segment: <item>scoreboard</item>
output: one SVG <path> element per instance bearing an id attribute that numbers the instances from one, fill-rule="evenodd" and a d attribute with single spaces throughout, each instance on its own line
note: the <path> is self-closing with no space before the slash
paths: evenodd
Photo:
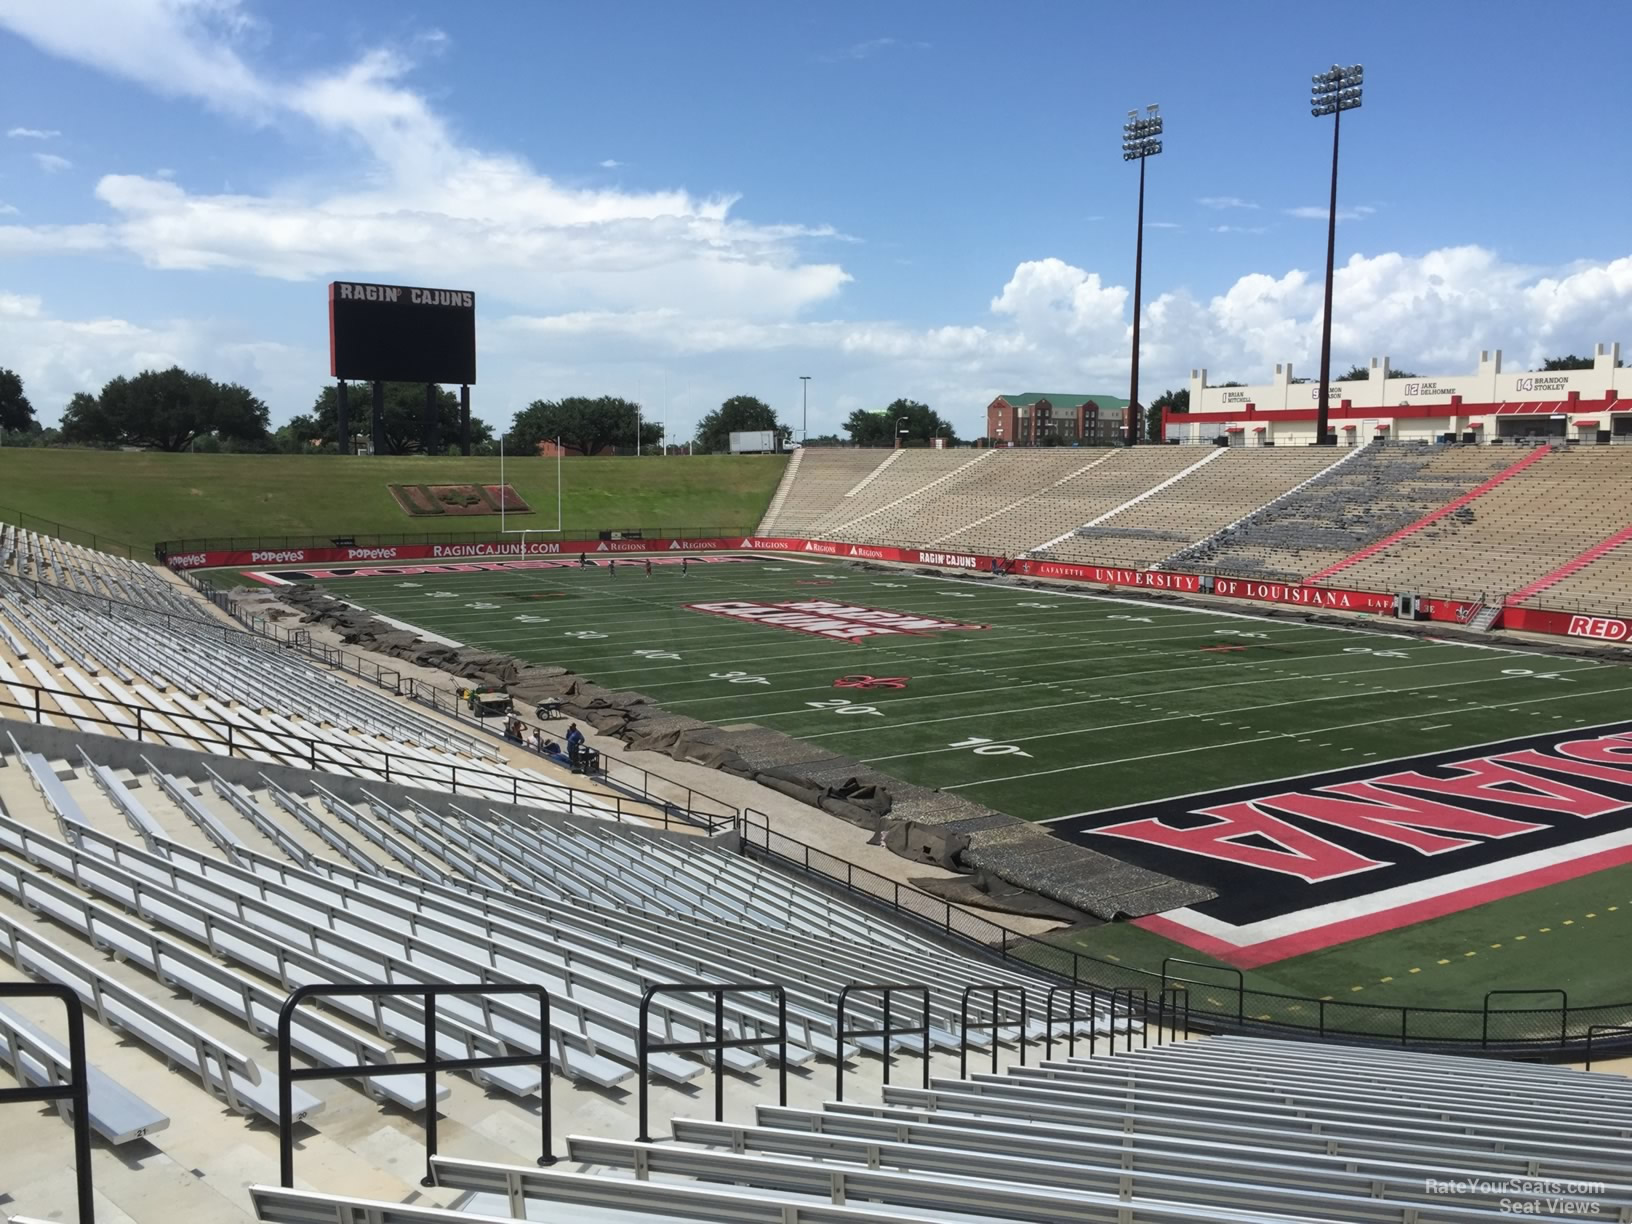
<path id="1" fill-rule="evenodd" d="M 476 383 L 474 294 L 469 291 L 349 282 L 332 282 L 329 287 L 331 375 L 341 380 L 455 384 Z"/>

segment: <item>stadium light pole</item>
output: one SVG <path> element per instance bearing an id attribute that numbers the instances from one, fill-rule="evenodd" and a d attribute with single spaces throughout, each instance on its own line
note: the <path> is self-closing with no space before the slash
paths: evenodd
<path id="1" fill-rule="evenodd" d="M 1312 77 L 1311 98 L 1311 115 L 1318 118 L 1330 114 L 1334 119 L 1321 351 L 1317 412 L 1317 445 L 1335 445 L 1335 437 L 1328 438 L 1330 379 L 1330 357 L 1340 125 L 1342 111 L 1359 108 L 1362 100 L 1363 66 L 1355 65 L 1345 68 L 1334 64 L 1328 71 Z"/>
<path id="2" fill-rule="evenodd" d="M 1123 128 L 1123 155 L 1125 161 L 1138 161 L 1140 174 L 1136 231 L 1136 254 L 1129 401 L 1125 431 L 1125 444 L 1132 445 L 1139 441 L 1141 416 L 1138 398 L 1139 372 L 1140 320 L 1142 305 L 1142 255 L 1146 160 L 1162 151 L 1163 124 L 1157 104 L 1147 105 L 1145 115 L 1141 118 L 1137 110 L 1130 110 Z"/>
<path id="3" fill-rule="evenodd" d="M 802 447 L 808 440 L 808 386 L 811 376 L 799 376 L 802 384 L 802 423 L 800 441 Z"/>

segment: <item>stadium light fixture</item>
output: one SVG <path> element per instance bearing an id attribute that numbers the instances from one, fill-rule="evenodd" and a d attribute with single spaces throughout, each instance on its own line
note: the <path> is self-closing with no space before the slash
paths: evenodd
<path id="1" fill-rule="evenodd" d="M 1317 413 L 1317 445 L 1335 445 L 1336 439 L 1328 436 L 1329 415 L 1331 334 L 1340 126 L 1342 112 L 1360 107 L 1362 102 L 1363 66 L 1355 65 L 1345 68 L 1334 64 L 1328 71 L 1313 76 L 1311 88 L 1311 116 L 1318 118 L 1331 115 L 1334 120 L 1328 222 L 1328 236 Z"/>
<path id="2" fill-rule="evenodd" d="M 1146 160 L 1162 151 L 1163 124 L 1158 105 L 1148 105 L 1143 116 L 1136 110 L 1130 110 L 1123 126 L 1122 150 L 1125 161 L 1138 161 L 1140 170 L 1136 236 L 1136 250 L 1129 402 L 1124 429 L 1126 443 L 1132 445 L 1140 440 L 1141 413 L 1138 400 L 1140 325 L 1142 295 L 1142 255 Z"/>
<path id="3" fill-rule="evenodd" d="M 802 424 L 800 441 L 802 447 L 808 440 L 808 386 L 811 376 L 799 376 L 802 384 Z"/>

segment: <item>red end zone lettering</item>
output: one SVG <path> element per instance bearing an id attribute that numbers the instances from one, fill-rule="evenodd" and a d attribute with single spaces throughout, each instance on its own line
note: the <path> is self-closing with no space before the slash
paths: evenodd
<path id="1" fill-rule="evenodd" d="M 1575 615 L 1570 618 L 1567 630 L 1567 635 L 1593 638 L 1610 641 L 1626 641 L 1632 628 L 1627 621 L 1616 618 L 1595 617 Z"/>
<path id="2" fill-rule="evenodd" d="M 867 637 L 958 630 L 979 630 L 987 627 L 897 612 L 843 604 L 824 600 L 793 600 L 769 604 L 752 601 L 720 601 L 686 605 L 689 610 L 841 640 L 855 642 Z"/>

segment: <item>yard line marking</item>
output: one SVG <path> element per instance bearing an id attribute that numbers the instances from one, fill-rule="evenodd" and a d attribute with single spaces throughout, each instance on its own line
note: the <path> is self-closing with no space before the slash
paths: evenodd
<path id="1" fill-rule="evenodd" d="M 1256 738 L 1211 745 L 1201 745 L 1168 751 L 1082 764 L 998 778 L 944 786 L 938 789 L 945 791 L 1002 782 L 1020 781 L 1034 777 L 1112 765 L 1125 764 L 1197 752 L 1264 742 Z M 1571 699 L 1577 694 L 1564 694 L 1552 697 L 1528 699 L 1518 702 L 1468 706 L 1467 712 L 1512 708 L 1516 706 Z M 1403 715 L 1385 719 L 1373 719 L 1347 724 L 1317 728 L 1321 732 L 1339 731 L 1409 720 L 1414 715 Z M 1051 823 L 1093 813 L 1084 812 L 1033 823 Z M 1632 692 L 1632 686 L 1623 686 L 1612 689 L 1598 690 L 1600 694 L 1619 692 Z M 1294 737 L 1296 732 L 1287 732 L 1284 737 Z"/>
<path id="2" fill-rule="evenodd" d="M 1126 697 L 1110 696 L 1055 704 L 994 711 L 988 710 L 909 722 L 892 722 L 885 728 L 854 728 L 803 735 L 802 739 L 823 738 L 860 731 L 897 730 L 911 727 L 977 718 L 991 717 L 1073 707 L 1103 701 L 1127 702 Z M 1156 690 L 1147 695 L 1154 697 L 1207 691 L 1219 688 L 1281 683 L 1296 680 L 1318 680 L 1331 678 L 1332 673 L 1304 673 L 1296 676 L 1225 682 L 1184 688 Z M 1404 664 L 1374 671 L 1413 670 L 1452 665 L 1471 665 L 1482 661 L 1475 659 L 1455 659 L 1429 664 Z M 804 713 L 803 709 L 759 714 L 754 717 L 761 718 Z M 1208 720 L 1232 711 L 1224 710 L 1208 712 Z M 966 693 L 943 696 L 973 695 L 987 690 L 970 690 Z M 1410 692 L 1418 686 L 1413 686 L 1386 692 Z M 1322 699 L 1329 700 L 1349 696 L 1341 693 Z M 1447 686 L 1420 686 L 1426 688 L 1438 688 Z M 1316 656 L 1338 658 L 1345 656 Z M 1509 679 L 1516 677 L 1495 677 Z"/>
<path id="3" fill-rule="evenodd" d="M 1016 744 L 1075 735 L 1093 734 L 1106 730 L 1150 725 L 1196 718 L 1196 714 L 1186 713 L 1156 719 L 1138 720 L 1125 723 L 1075 728 L 1026 736 L 1005 735 L 1004 742 Z M 1343 700 L 1349 695 L 1339 693 L 1328 695 L 1231 708 L 1213 713 L 1241 713 L 1282 708 L 1289 706 Z M 932 748 L 872 758 L 862 758 L 863 763 L 872 764 L 890 760 L 939 754 L 952 750 L 948 748 Z M 1517 678 L 1497 675 L 1483 679 L 1450 682 L 1440 685 L 1415 686 L 1421 691 L 1513 680 Z M 1277 738 L 1295 738 L 1303 732 L 1293 731 L 1277 734 Z M 1385 695 L 1395 695 L 1413 690 L 1409 689 L 1385 690 Z M 1263 743 L 1267 741 L 1256 738 L 1249 740 L 1235 741 L 1239 743 Z M 998 712 L 982 712 L 970 717 L 989 717 Z M 1482 706 L 1469 706 L 1470 709 L 1494 708 Z M 1392 722 L 1400 719 L 1382 719 L 1377 722 Z M 1599 690 L 1591 694 L 1595 696 L 1600 692 L 1621 690 Z M 1522 705 L 1528 702 L 1515 702 L 1511 705 Z M 1403 716 L 1409 718 L 1417 715 Z"/>

